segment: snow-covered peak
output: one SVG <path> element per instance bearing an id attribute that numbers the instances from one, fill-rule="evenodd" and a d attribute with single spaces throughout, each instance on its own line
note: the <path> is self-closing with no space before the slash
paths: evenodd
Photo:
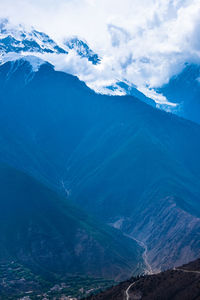
<path id="1" fill-rule="evenodd" d="M 6 19 L 0 19 L 0 64 L 10 61 L 25 60 L 29 62 L 32 67 L 32 72 L 36 72 L 43 63 L 47 62 L 54 66 L 56 70 L 72 74 L 76 76 L 87 84 L 86 85 L 98 93 L 113 95 L 132 95 L 154 106 L 156 104 L 148 98 L 153 98 L 159 107 L 163 104 L 169 106 L 170 103 L 162 95 L 152 94 L 153 91 L 147 88 L 143 90 L 131 82 L 126 81 L 123 73 L 119 74 L 121 76 L 116 76 L 115 70 L 112 67 L 107 57 L 103 55 L 100 60 L 99 55 L 94 52 L 89 46 L 87 42 L 77 36 L 65 38 L 63 42 L 55 41 L 45 33 L 39 31 L 34 28 L 27 28 L 19 24 L 14 26 Z"/>
<path id="2" fill-rule="evenodd" d="M 100 59 L 98 55 L 99 54 L 94 53 L 92 49 L 90 48 L 86 42 L 82 40 L 77 37 L 73 37 L 66 40 L 65 40 L 64 44 L 69 50 L 73 50 L 72 49 L 76 51 L 76 53 L 82 57 L 87 58 L 89 62 L 90 61 L 95 65 L 100 63 Z"/>
<path id="3" fill-rule="evenodd" d="M 25 54 L 37 53 L 44 54 L 67 54 L 71 51 L 75 51 L 78 56 L 88 59 L 91 63 L 95 65 L 100 62 L 99 56 L 95 53 L 90 48 L 86 42 L 76 37 L 65 39 L 65 42 L 61 45 L 59 45 L 45 33 L 38 31 L 33 28 L 31 30 L 27 30 L 23 25 L 12 26 L 7 19 L 0 19 L 0 54 L 1 58 L 9 53 L 18 53 L 22 55 Z"/>

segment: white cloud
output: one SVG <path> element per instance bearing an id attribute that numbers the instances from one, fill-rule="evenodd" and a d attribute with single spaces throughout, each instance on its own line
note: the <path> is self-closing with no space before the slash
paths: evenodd
<path id="1" fill-rule="evenodd" d="M 13 23 L 24 23 L 28 25 L 32 25 L 38 29 L 44 31 L 54 38 L 57 42 L 61 42 L 65 37 L 75 35 L 87 40 L 92 49 L 101 55 L 102 61 L 101 65 L 93 66 L 85 59 L 80 59 L 73 51 L 68 57 L 64 56 L 57 57 L 53 56 L 47 58 L 56 64 L 56 68 L 70 72 L 77 75 L 91 86 L 101 86 L 115 80 L 126 80 L 133 83 L 148 94 L 147 86 L 154 100 L 157 96 L 152 92 L 152 88 L 167 82 L 171 76 L 179 72 L 184 66 L 185 62 L 200 62 L 200 23 L 199 19 L 200 11 L 200 0 L 98 0 L 4 0 L 0 0 L 0 13 L 2 17 L 9 16 Z M 163 98 L 156 101 L 167 101 Z"/>

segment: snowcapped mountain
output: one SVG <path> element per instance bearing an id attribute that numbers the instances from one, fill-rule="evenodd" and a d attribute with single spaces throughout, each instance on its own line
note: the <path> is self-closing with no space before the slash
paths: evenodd
<path id="1" fill-rule="evenodd" d="M 22 58 L 30 62 L 34 71 L 37 71 L 40 65 L 47 61 L 55 66 L 57 62 L 62 55 L 60 66 L 64 64 L 65 57 L 67 58 L 69 54 L 75 54 L 81 59 L 87 59 L 90 64 L 94 67 L 102 62 L 100 58 L 88 45 L 87 42 L 77 37 L 70 37 L 65 39 L 63 43 L 59 45 L 45 33 L 38 31 L 33 28 L 30 30 L 25 29 L 22 25 L 20 25 L 13 27 L 6 18 L 0 21 L 0 63 L 2 64 L 8 61 L 14 61 Z M 134 88 L 126 83 L 120 82 L 117 79 L 112 85 L 106 86 L 101 86 L 99 90 L 95 85 L 89 87 L 92 88 L 98 93 L 114 95 L 131 95 L 131 92 Z M 80 76 L 76 72 L 72 72 L 75 75 Z M 68 67 L 67 71 L 70 72 Z M 65 71 L 64 67 L 62 71 Z"/>
<path id="2" fill-rule="evenodd" d="M 30 31 L 25 29 L 22 25 L 20 25 L 13 27 L 6 18 L 0 21 L 0 62 L 3 63 L 10 60 L 15 60 L 19 58 L 26 57 L 30 62 L 30 55 L 35 56 L 43 54 L 62 54 L 67 55 L 71 51 L 75 51 L 80 57 L 85 58 L 94 65 L 100 63 L 100 60 L 97 54 L 94 53 L 86 43 L 76 37 L 66 39 L 62 45 L 59 45 L 45 33 L 38 31 L 33 28 Z M 44 60 L 48 60 L 45 56 Z"/>
<path id="3" fill-rule="evenodd" d="M 45 62 L 52 64 L 55 68 L 57 70 L 66 72 L 76 76 L 97 93 L 109 95 L 129 95 L 134 96 L 147 103 L 153 106 L 157 106 L 166 110 L 171 111 L 171 109 L 168 105 L 161 104 L 155 100 L 154 102 L 153 97 L 145 96 L 145 91 L 144 93 L 138 90 L 134 84 L 123 79 L 118 79 L 114 73 L 108 78 L 104 79 L 104 70 L 105 66 L 102 66 L 103 57 L 102 58 L 90 48 L 86 41 L 82 40 L 78 36 L 65 38 L 63 42 L 56 42 L 48 35 L 33 28 L 28 29 L 21 25 L 14 26 L 6 19 L 0 19 L 0 64 L 10 61 L 15 61 L 19 59 L 23 59 L 29 61 L 32 66 L 33 72 L 38 71 L 39 67 Z"/>
<path id="4" fill-rule="evenodd" d="M 7 19 L 4 19 L 0 24 L 0 52 L 1 56 L 11 52 L 20 53 L 25 53 L 29 52 L 34 53 L 58 53 L 67 54 L 68 52 L 62 48 L 57 44 L 46 34 L 33 29 L 33 30 L 29 32 L 24 29 L 20 24 L 17 28 L 13 28 L 9 23 Z"/>

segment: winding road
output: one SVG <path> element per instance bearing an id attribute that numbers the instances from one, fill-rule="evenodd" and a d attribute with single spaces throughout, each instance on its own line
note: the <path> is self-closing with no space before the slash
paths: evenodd
<path id="1" fill-rule="evenodd" d="M 187 273 L 192 273 L 199 274 L 200 276 L 200 271 L 192 270 L 188 270 L 180 268 L 175 268 L 172 270 L 177 271 L 179 271 Z M 138 280 L 129 285 L 125 292 L 126 298 L 126 300 L 130 300 L 129 290 L 131 289 L 133 285 L 135 285 L 136 282 L 140 280 Z"/>
<path id="2" fill-rule="evenodd" d="M 199 274 L 200 276 L 200 271 L 188 270 L 180 268 L 174 268 L 174 270 L 181 271 L 187 273 L 192 273 Z"/>
<path id="3" fill-rule="evenodd" d="M 129 292 L 130 288 L 137 282 L 135 282 L 130 285 L 129 286 L 126 290 L 125 292 L 126 298 L 126 300 L 129 300 L 130 299 Z"/>

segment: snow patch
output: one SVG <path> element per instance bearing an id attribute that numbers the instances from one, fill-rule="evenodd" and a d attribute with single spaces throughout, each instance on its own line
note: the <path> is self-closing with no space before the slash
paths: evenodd
<path id="1" fill-rule="evenodd" d="M 18 54 L 18 53 L 11 52 L 11 53 L 6 54 L 0 57 L 0 63 L 1 65 L 7 62 L 12 61 L 22 60 L 27 61 L 30 63 L 33 72 L 37 72 L 39 70 L 40 66 L 46 63 L 47 62 L 43 60 L 35 55 Z"/>

